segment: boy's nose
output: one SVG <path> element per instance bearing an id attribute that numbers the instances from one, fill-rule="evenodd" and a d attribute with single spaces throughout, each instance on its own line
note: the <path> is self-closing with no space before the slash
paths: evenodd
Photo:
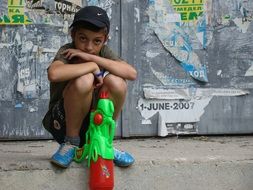
<path id="1" fill-rule="evenodd" d="M 87 53 L 91 53 L 93 49 L 92 43 L 90 42 L 87 43 L 85 48 Z"/>

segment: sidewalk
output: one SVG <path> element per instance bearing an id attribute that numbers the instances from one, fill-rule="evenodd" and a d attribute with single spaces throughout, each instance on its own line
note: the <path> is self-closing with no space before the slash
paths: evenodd
<path id="1" fill-rule="evenodd" d="M 115 140 L 115 147 L 121 149 L 126 150 L 132 153 L 136 160 L 135 164 L 129 168 L 121 168 L 115 167 L 115 190 L 218 190 L 253 190 L 253 136 L 212 137 L 208 137 L 175 137 L 121 140 Z M 80 164 L 73 163 L 70 168 L 63 170 L 52 165 L 49 161 L 50 157 L 59 146 L 53 141 L 16 141 L 14 142 L 0 142 L 0 189 L 7 190 L 74 190 L 83 190 L 87 189 L 88 177 L 88 171 L 86 163 Z"/>

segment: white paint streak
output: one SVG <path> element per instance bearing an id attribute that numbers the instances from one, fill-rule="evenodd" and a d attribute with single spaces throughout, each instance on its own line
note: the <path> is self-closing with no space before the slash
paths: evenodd
<path id="1" fill-rule="evenodd" d="M 138 23 L 139 21 L 140 23 L 140 10 L 138 8 L 134 8 L 135 13 L 135 17 Z"/>
<path id="2" fill-rule="evenodd" d="M 252 64 L 250 68 L 246 71 L 245 76 L 253 76 L 253 62 L 250 64 Z"/>
<path id="3" fill-rule="evenodd" d="M 203 39 L 204 33 L 205 32 L 197 32 L 196 35 L 197 38 L 202 45 L 203 47 L 204 41 L 203 42 L 204 37 Z"/>
<path id="4" fill-rule="evenodd" d="M 217 72 L 217 76 L 220 76 L 222 72 L 222 70 L 218 70 Z"/>
<path id="5" fill-rule="evenodd" d="M 146 53 L 146 57 L 153 58 L 159 55 L 159 53 L 148 51 Z"/>
<path id="6" fill-rule="evenodd" d="M 34 107 L 30 106 L 29 107 L 28 109 L 30 113 L 35 112 L 39 111 L 38 110 L 38 107 Z"/>

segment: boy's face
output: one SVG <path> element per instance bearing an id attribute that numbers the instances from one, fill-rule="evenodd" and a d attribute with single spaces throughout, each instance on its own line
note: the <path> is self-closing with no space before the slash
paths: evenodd
<path id="1" fill-rule="evenodd" d="M 75 47 L 80 50 L 90 54 L 98 55 L 100 51 L 107 39 L 107 35 L 105 34 L 104 29 L 102 29 L 98 32 L 94 32 L 90 30 L 81 28 L 72 33 L 72 38 L 74 42 Z"/>

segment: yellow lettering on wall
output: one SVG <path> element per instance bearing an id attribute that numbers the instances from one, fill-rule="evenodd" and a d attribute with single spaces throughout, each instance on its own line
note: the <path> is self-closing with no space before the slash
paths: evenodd
<path id="1" fill-rule="evenodd" d="M 173 6 L 175 11 L 181 15 L 181 20 L 184 22 L 194 21 L 198 19 L 198 17 L 202 15 L 204 10 L 204 4 L 205 0 L 169 0 L 172 5 Z"/>

